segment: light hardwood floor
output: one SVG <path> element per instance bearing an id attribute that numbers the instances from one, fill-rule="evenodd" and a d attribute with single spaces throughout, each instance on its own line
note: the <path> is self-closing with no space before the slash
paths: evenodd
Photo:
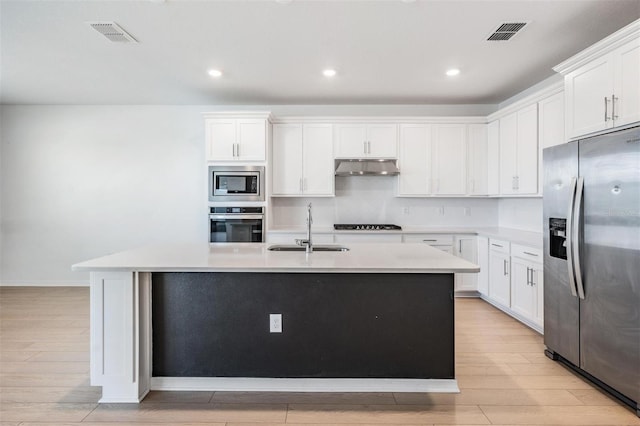
<path id="1" fill-rule="evenodd" d="M 0 425 L 84 425 L 103 426 L 133 424 L 140 425 L 221 425 L 337 424 L 434 425 L 441 424 L 474 425 L 492 424 L 507 425 L 640 425 L 640 419 L 630 410 L 604 394 L 585 381 L 544 356 L 541 336 L 482 301 L 475 299 L 456 299 L 456 366 L 461 394 L 365 393 L 346 394 L 190 392 L 153 392 L 139 405 L 117 404 L 96 404 L 101 390 L 89 386 L 88 370 L 89 320 L 89 292 L 87 288 L 5 288 L 0 289 Z"/>

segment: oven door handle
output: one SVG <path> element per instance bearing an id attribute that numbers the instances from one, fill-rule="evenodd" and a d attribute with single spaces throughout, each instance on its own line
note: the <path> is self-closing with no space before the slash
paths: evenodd
<path id="1" fill-rule="evenodd" d="M 264 219 L 264 215 L 258 214 L 210 214 L 209 217 L 212 220 L 224 220 L 241 219 L 239 220 L 245 219 L 252 220 L 250 219 L 260 220 Z"/>

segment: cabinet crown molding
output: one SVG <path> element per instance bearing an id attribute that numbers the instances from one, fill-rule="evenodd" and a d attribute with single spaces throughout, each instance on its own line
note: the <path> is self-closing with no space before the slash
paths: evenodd
<path id="1" fill-rule="evenodd" d="M 271 121 L 272 117 L 270 111 L 218 111 L 214 112 L 206 112 L 202 114 L 205 119 L 230 119 L 228 118 L 265 119 Z"/>
<path id="2" fill-rule="evenodd" d="M 280 117 L 273 117 L 271 121 L 278 124 L 309 123 L 342 124 L 450 124 L 463 124 L 476 123 L 483 124 L 488 122 L 486 116 L 387 116 L 383 117 L 379 116 L 282 116 Z"/>
<path id="3" fill-rule="evenodd" d="M 543 89 L 536 92 L 487 116 L 487 121 L 491 122 L 514 112 L 522 108 L 529 106 L 564 90 L 564 81 L 561 80 L 548 86 Z"/>
<path id="4" fill-rule="evenodd" d="M 640 19 L 633 22 L 580 52 L 554 67 L 553 70 L 561 74 L 565 75 L 584 65 L 589 62 L 594 60 L 610 52 L 616 48 L 634 39 L 640 38 Z"/>

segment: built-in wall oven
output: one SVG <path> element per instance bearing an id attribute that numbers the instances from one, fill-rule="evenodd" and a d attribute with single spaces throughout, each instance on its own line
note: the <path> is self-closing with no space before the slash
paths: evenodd
<path id="1" fill-rule="evenodd" d="M 259 202 L 265 200 L 264 166 L 208 166 L 208 197 L 210 202 L 222 202 L 233 203 L 237 201 L 243 201 Z"/>
<path id="2" fill-rule="evenodd" d="M 210 207 L 209 218 L 210 235 L 209 240 L 210 243 L 238 242 L 264 242 L 264 207 Z"/>

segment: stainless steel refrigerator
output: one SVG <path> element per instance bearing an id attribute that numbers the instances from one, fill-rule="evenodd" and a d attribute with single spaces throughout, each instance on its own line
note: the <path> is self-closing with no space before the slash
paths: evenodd
<path id="1" fill-rule="evenodd" d="M 640 413 L 640 276 L 640 126 L 549 148 L 543 150 L 544 180 L 543 197 L 544 231 L 544 339 L 548 357 L 568 363 L 578 371 L 613 393 Z"/>

